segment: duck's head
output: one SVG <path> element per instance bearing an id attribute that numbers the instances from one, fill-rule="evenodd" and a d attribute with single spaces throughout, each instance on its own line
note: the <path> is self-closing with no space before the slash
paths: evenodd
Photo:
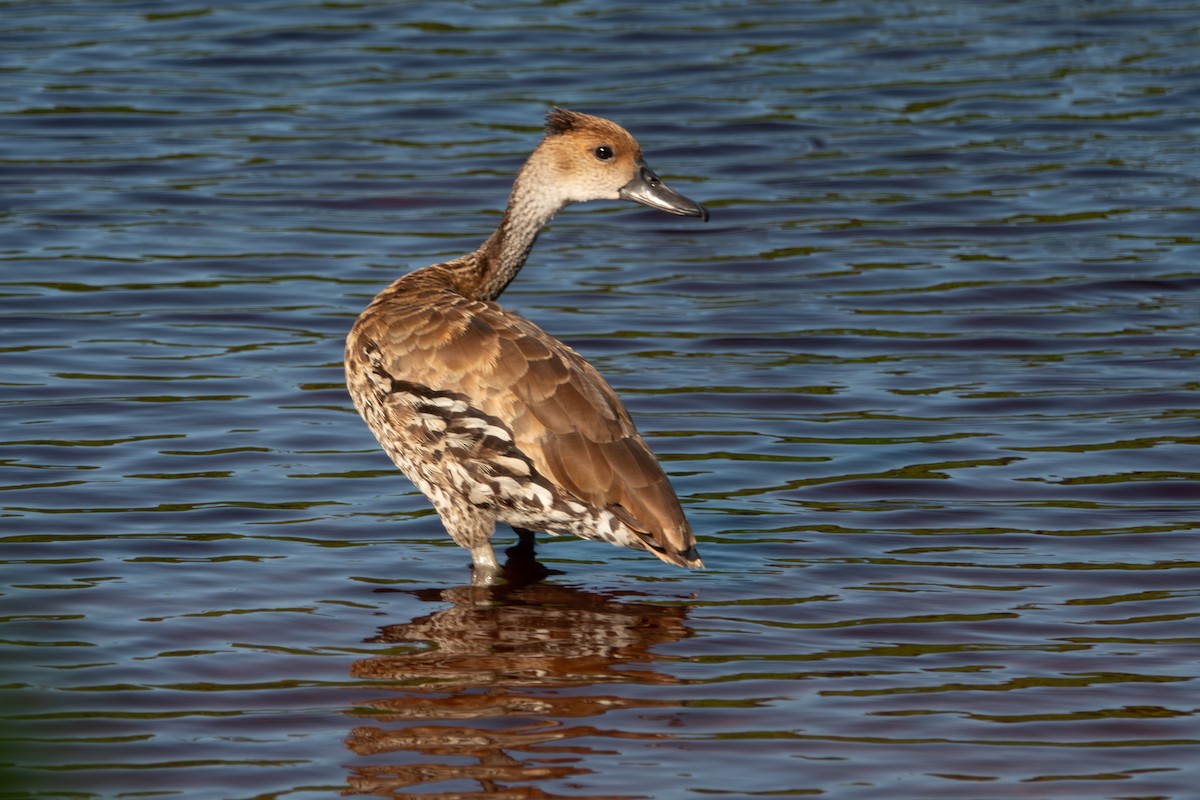
<path id="1" fill-rule="evenodd" d="M 625 199 L 674 214 L 708 219 L 708 211 L 701 205 L 671 190 L 645 163 L 638 143 L 625 129 L 606 119 L 555 107 L 547 116 L 546 136 L 538 148 L 539 161 L 550 171 L 552 180 L 563 204 L 601 199 Z"/>

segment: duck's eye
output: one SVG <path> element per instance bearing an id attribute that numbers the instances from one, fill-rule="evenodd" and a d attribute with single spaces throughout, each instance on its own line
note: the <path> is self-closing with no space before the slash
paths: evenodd
<path id="1" fill-rule="evenodd" d="M 607 145 L 600 145 L 594 149 L 594 156 L 600 160 L 605 161 L 612 159 L 614 155 L 614 153 L 611 147 Z"/>

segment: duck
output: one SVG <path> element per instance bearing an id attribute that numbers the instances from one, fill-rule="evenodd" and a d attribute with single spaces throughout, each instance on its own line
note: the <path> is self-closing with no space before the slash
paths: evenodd
<path id="1" fill-rule="evenodd" d="M 672 190 L 647 166 L 639 144 L 627 130 L 608 119 L 556 107 L 546 115 L 543 136 L 516 175 L 500 224 L 474 252 L 408 272 L 378 293 L 357 318 L 347 336 L 344 361 L 346 382 L 353 404 L 390 459 L 432 504 L 451 539 L 470 553 L 474 583 L 491 583 L 503 574 L 491 542 L 498 522 L 511 526 L 523 541 L 535 532 L 575 536 L 649 552 L 669 565 L 703 569 L 694 534 L 669 480 L 611 385 L 580 354 L 523 316 L 503 308 L 495 301 L 523 267 L 541 230 L 568 204 L 597 200 L 626 200 L 675 215 L 709 219 L 706 207 Z"/>

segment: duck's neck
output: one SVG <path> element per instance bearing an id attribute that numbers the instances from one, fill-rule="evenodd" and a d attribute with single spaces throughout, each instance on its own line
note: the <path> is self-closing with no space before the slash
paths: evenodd
<path id="1" fill-rule="evenodd" d="M 566 203 L 551 190 L 553 185 L 539 179 L 543 172 L 536 151 L 520 172 L 515 182 L 504 214 L 497 228 L 477 250 L 448 264 L 456 286 L 463 295 L 477 300 L 493 300 L 506 288 L 524 264 L 541 230 Z"/>

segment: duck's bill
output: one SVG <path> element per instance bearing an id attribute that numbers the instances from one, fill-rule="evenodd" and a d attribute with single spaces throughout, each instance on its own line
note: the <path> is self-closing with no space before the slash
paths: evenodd
<path id="1" fill-rule="evenodd" d="M 621 198 L 674 214 L 687 216 L 700 217 L 703 221 L 708 221 L 709 213 L 705 207 L 679 194 L 670 188 L 651 170 L 643 164 L 639 164 L 637 175 L 618 192 Z"/>

